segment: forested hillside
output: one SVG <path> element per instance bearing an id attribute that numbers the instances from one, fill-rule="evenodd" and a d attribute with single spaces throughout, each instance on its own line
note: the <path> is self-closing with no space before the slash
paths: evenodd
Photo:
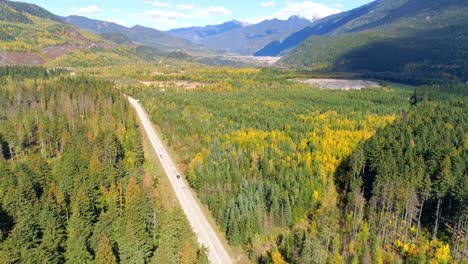
<path id="1" fill-rule="evenodd" d="M 197 251 L 187 222 L 179 212 L 169 214 L 159 210 L 154 180 L 143 169 L 144 158 L 142 143 L 134 115 L 124 96 L 114 89 L 113 83 L 82 77 L 53 77 L 62 74 L 41 68 L 9 68 L 0 70 L 0 198 L 0 263 L 150 263 L 153 257 L 169 262 L 184 258 L 189 263 L 206 260 L 206 255 Z"/>
<path id="2" fill-rule="evenodd" d="M 292 48 L 282 60 L 284 64 L 318 70 L 335 71 L 343 71 L 365 73 L 367 77 L 382 78 L 399 81 L 411 81 L 415 83 L 429 82 L 438 79 L 450 79 L 463 80 L 468 79 L 468 69 L 466 65 L 468 46 L 468 32 L 466 28 L 468 21 L 468 2 L 459 0 L 430 0 L 426 1 L 412 0 L 378 0 L 359 8 L 319 20 L 309 27 L 292 35 L 281 43 L 271 43 L 256 55 L 275 55 L 282 54 Z"/>
<path id="3" fill-rule="evenodd" d="M 33 16 L 45 19 L 53 20 L 54 21 L 59 22 L 61 21 L 59 17 L 42 8 L 38 6 L 33 4 L 29 4 L 21 2 L 17 2 L 2 0 L 0 3 L 0 20 L 2 21 L 24 23 L 31 24 L 35 22 L 28 16 Z"/>

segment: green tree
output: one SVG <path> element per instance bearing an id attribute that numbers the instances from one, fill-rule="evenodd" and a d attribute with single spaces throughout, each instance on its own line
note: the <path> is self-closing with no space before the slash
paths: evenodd
<path id="1" fill-rule="evenodd" d="M 153 227 L 152 226 L 153 213 L 151 203 L 142 187 L 138 185 L 135 179 L 131 178 L 127 186 L 125 193 L 125 205 L 123 223 L 123 233 L 119 244 L 120 260 L 125 263 L 143 264 L 148 262 L 153 252 L 154 248 L 153 241 L 151 236 Z"/>
<path id="2" fill-rule="evenodd" d="M 54 183 L 52 183 L 49 188 L 46 203 L 43 210 L 45 226 L 42 239 L 39 248 L 40 262 L 45 263 L 64 263 L 64 254 L 65 250 L 64 246 L 66 238 L 66 208 L 65 199 Z"/>
<path id="3" fill-rule="evenodd" d="M 66 243 L 66 250 L 65 257 L 67 262 L 72 263 L 91 263 L 92 259 L 89 244 L 89 240 L 92 231 L 92 227 L 94 223 L 95 217 L 93 202 L 90 198 L 90 195 L 87 189 L 82 184 L 78 189 L 74 197 L 71 212 L 71 216 L 68 224 L 67 231 L 68 235 Z"/>

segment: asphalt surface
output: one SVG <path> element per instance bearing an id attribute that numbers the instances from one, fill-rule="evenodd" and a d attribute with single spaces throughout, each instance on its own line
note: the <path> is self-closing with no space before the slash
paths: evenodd
<path id="1" fill-rule="evenodd" d="M 197 236 L 199 243 L 208 250 L 208 257 L 211 263 L 230 264 L 232 260 L 220 241 L 217 235 L 205 217 L 202 211 L 191 192 L 189 187 L 185 182 L 175 164 L 170 157 L 168 152 L 157 135 L 149 118 L 139 101 L 129 96 L 127 96 L 130 103 L 135 109 L 153 147 L 170 181 L 172 187 L 192 227 Z"/>

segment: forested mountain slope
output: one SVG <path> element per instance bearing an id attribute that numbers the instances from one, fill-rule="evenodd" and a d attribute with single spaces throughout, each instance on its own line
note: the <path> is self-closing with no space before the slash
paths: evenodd
<path id="1" fill-rule="evenodd" d="M 27 16 L 33 16 L 51 20 L 58 22 L 62 21 L 59 17 L 40 7 L 36 5 L 19 2 L 15 2 L 6 0 L 0 0 L 0 20 L 3 21 L 23 23 L 28 23 L 30 24 L 34 22 Z"/>
<path id="2" fill-rule="evenodd" d="M 383 31 L 397 33 L 401 30 L 411 30 L 411 28 L 427 28 L 436 27 L 440 21 L 434 21 L 441 12 L 444 13 L 448 9 L 452 9 L 462 7 L 466 7 L 466 2 L 461 0 L 430 0 L 426 1 L 412 0 L 398 0 L 394 1 L 386 0 L 376 0 L 376 1 L 355 9 L 321 19 L 315 22 L 310 26 L 293 34 L 282 42 L 273 42 L 257 53 L 260 56 L 272 56 L 281 54 L 288 50 L 298 45 L 311 36 L 346 34 L 347 33 L 360 32 L 370 30 Z"/>
<path id="3" fill-rule="evenodd" d="M 468 2 L 454 0 L 432 1 L 424 1 L 407 0 L 396 2 L 392 1 L 394 8 L 392 12 L 384 14 L 381 19 L 363 25 L 360 20 L 349 23 L 333 33 L 326 36 L 316 36 L 308 39 L 284 57 L 283 63 L 315 69 L 369 73 L 368 77 L 384 78 L 402 81 L 424 82 L 439 79 L 449 79 L 464 80 L 468 79 L 468 67 L 465 62 L 468 58 Z M 379 1 L 380 6 L 386 7 L 391 4 L 386 1 Z"/>
<path id="4" fill-rule="evenodd" d="M 274 55 L 300 44 L 283 58 L 282 63 L 286 64 L 315 69 L 339 71 L 366 72 L 374 73 L 376 77 L 403 79 L 409 78 L 418 79 L 468 79 L 468 68 L 464 62 L 468 57 L 468 31 L 466 26 L 468 22 L 468 2 L 457 0 L 431 0 L 427 1 L 411 0 L 401 0 L 395 1 L 379 0 L 360 8 L 326 18 L 316 22 L 312 26 L 292 35 L 281 44 L 273 44 L 257 54 L 262 55 Z M 267 48 L 273 52 L 266 52 Z"/>

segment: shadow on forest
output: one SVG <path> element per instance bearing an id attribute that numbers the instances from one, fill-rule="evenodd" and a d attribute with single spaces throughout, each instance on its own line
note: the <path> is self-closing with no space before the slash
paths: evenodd
<path id="1" fill-rule="evenodd" d="M 429 81 L 439 79 L 448 79 L 463 80 L 468 79 L 468 53 L 464 51 L 468 50 L 468 31 L 466 27 L 458 25 L 440 29 L 423 32 L 400 38 L 389 38 L 385 40 L 376 41 L 352 50 L 344 54 L 337 59 L 333 67 L 333 71 L 347 71 L 365 73 L 369 73 L 368 77 L 385 79 L 392 78 L 402 81 L 411 83 L 411 79 L 419 84 L 423 81 Z M 423 50 L 419 47 L 425 47 Z"/>
<path id="2" fill-rule="evenodd" d="M 335 174 L 336 188 L 341 195 L 340 203 L 343 210 L 355 208 L 361 192 L 367 202 L 365 206 L 367 212 L 383 211 L 384 216 L 389 213 L 400 219 L 404 219 L 411 226 L 416 223 L 428 228 L 434 228 L 433 234 L 437 233 L 443 237 L 458 236 L 463 228 L 468 206 L 466 198 L 468 194 L 466 179 L 466 152 L 454 150 L 463 149 L 463 137 L 466 130 L 466 121 L 465 117 L 467 86 L 463 84 L 448 83 L 444 85 L 421 87 L 415 90 L 411 108 L 400 116 L 395 122 L 377 131 L 374 136 L 358 145 L 350 156 L 340 164 Z"/>
<path id="3" fill-rule="evenodd" d="M 3 211 L 1 207 L 0 208 L 0 242 L 1 242 L 3 238 L 7 237 L 7 235 L 13 228 L 14 224 L 14 220 L 12 216 L 11 216 L 7 213 Z"/>
<path id="4" fill-rule="evenodd" d="M 391 24 L 403 18 L 408 17 L 412 17 L 417 11 L 423 8 L 427 10 L 432 10 L 433 13 L 435 13 L 439 10 L 444 10 L 451 7 L 455 8 L 459 6 L 465 6 L 462 0 L 427 0 L 423 1 L 415 0 L 411 0 L 405 2 L 405 3 L 389 12 L 387 11 L 387 15 L 379 17 L 380 18 L 374 21 L 352 29 L 352 30 L 348 32 L 359 32 Z M 430 12 L 428 15 L 432 15 Z"/>
<path id="5" fill-rule="evenodd" d="M 0 135 L 0 155 L 5 159 L 10 159 L 11 157 L 11 155 L 8 148 L 8 143 L 3 140 L 2 135 Z"/>

